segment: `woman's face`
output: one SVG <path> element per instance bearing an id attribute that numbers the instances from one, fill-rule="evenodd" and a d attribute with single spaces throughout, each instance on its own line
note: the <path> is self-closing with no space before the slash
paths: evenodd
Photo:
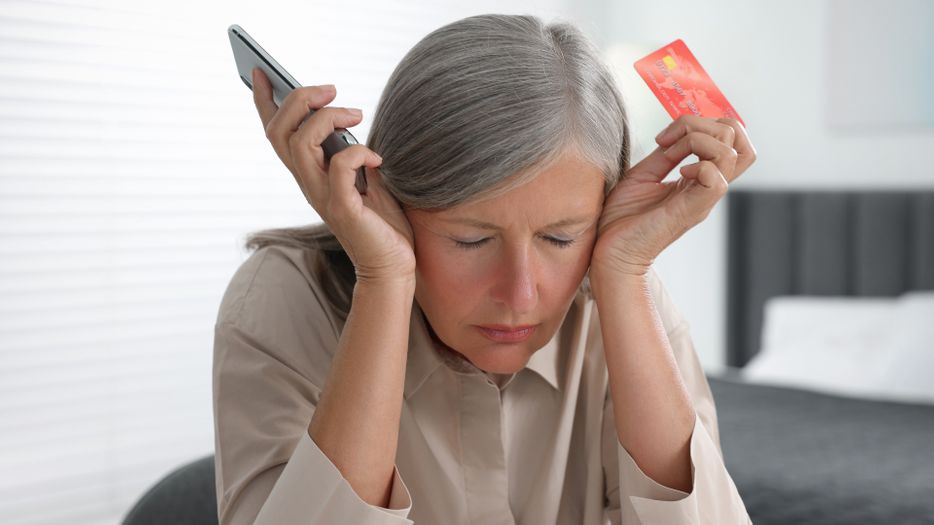
<path id="1" fill-rule="evenodd" d="M 486 372 L 510 374 L 525 367 L 532 354 L 548 342 L 560 326 L 589 267 L 604 198 L 604 178 L 600 169 L 569 153 L 529 182 L 495 198 L 464 204 L 439 211 L 405 210 L 414 233 L 416 262 L 416 299 L 435 334 L 442 342 Z M 487 337 L 478 327 L 489 325 L 521 326 L 536 325 L 530 336 L 520 342 L 500 342 Z M 458 241 L 469 243 L 480 242 L 472 246 L 459 246 Z M 489 223 L 489 229 L 469 222 Z"/>

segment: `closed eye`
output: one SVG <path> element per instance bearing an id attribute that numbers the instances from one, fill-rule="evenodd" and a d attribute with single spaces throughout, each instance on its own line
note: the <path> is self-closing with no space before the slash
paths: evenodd
<path id="1" fill-rule="evenodd" d="M 477 241 L 470 242 L 466 242 L 457 240 L 454 241 L 458 247 L 465 249 L 472 249 L 479 248 L 489 240 L 489 238 L 485 238 Z"/>
<path id="2" fill-rule="evenodd" d="M 566 248 L 571 246 L 575 241 L 574 239 L 565 240 L 561 239 L 553 238 L 547 238 L 545 239 L 559 247 Z"/>
<path id="3" fill-rule="evenodd" d="M 454 240 L 458 247 L 465 249 L 476 249 L 487 243 L 491 238 L 488 237 L 475 241 L 468 242 L 464 241 Z M 550 237 L 544 237 L 545 240 L 561 248 L 568 248 L 576 241 L 573 239 L 567 240 Z"/>

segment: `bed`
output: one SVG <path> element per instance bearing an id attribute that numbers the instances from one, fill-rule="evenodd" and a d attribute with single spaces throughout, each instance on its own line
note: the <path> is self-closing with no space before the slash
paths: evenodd
<path id="1" fill-rule="evenodd" d="M 910 291 L 934 289 L 934 191 L 777 191 L 731 190 L 728 197 L 727 372 L 707 375 L 717 404 L 724 460 L 755 524 L 934 524 L 934 404 L 834 394 L 803 387 L 751 383 L 742 372 L 761 349 L 764 307 L 771 299 L 782 296 L 893 297 Z M 934 342 L 923 351 L 934 353 Z M 934 368 L 928 372 L 934 383 Z"/>

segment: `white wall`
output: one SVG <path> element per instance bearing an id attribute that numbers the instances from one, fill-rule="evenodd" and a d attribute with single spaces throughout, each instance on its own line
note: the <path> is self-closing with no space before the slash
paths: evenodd
<path id="1" fill-rule="evenodd" d="M 750 2 L 737 0 L 712 0 L 705 2 L 670 0 L 665 2 L 594 0 L 581 4 L 575 15 L 616 61 L 641 150 L 634 153 L 634 161 L 654 148 L 654 135 L 671 119 L 633 71 L 628 49 L 635 45 L 650 51 L 681 37 L 742 117 L 758 153 L 758 160 L 733 186 L 739 188 L 865 188 L 934 186 L 934 171 L 928 157 L 934 149 L 934 129 L 876 130 L 843 134 L 828 130 L 825 114 L 830 86 L 824 74 L 830 61 L 839 58 L 827 56 L 831 2 L 803 0 Z M 702 362 L 708 370 L 720 369 L 725 361 L 725 203 L 721 201 L 707 219 L 671 246 L 657 261 L 657 269 L 689 321 Z M 852 8 L 848 21 L 879 30 L 864 35 L 865 40 L 905 38 L 891 13 L 917 13 L 918 0 L 895 2 L 841 2 L 839 6 Z M 917 68 L 930 79 L 934 63 L 919 63 Z M 934 57 L 929 38 L 925 40 L 928 46 L 919 56 Z M 885 93 L 877 99 L 866 103 L 885 104 Z M 692 155 L 685 163 L 697 161 Z"/>

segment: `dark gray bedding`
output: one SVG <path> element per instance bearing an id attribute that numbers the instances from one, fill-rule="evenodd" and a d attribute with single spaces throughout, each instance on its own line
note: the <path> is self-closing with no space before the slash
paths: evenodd
<path id="1" fill-rule="evenodd" d="M 707 376 L 717 405 L 722 450 L 726 464 L 755 525 L 790 524 L 934 524 L 934 405 L 861 400 L 787 388 L 748 384 L 724 377 Z"/>

